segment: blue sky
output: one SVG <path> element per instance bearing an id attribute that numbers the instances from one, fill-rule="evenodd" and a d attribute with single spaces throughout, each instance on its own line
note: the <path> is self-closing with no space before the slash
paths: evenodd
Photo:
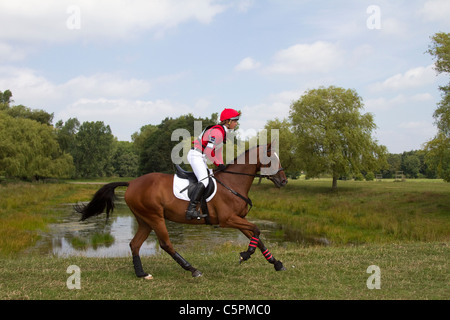
<path id="1" fill-rule="evenodd" d="M 438 87 L 449 81 L 442 75 L 438 76 L 434 70 L 432 57 L 426 53 L 432 35 L 437 32 L 450 32 L 450 0 L 379 1 L 349 0 L 345 1 L 193 0 L 174 1 L 120 0 L 0 0 L 0 90 L 11 89 L 15 103 L 55 113 L 54 122 L 76 117 L 81 121 L 105 121 L 120 140 L 131 140 L 131 134 L 147 124 L 158 124 L 165 118 L 189 113 L 206 118 L 228 106 L 244 111 L 240 126 L 244 136 L 262 128 L 269 119 L 288 117 L 290 104 L 309 89 L 332 85 L 355 89 L 363 99 L 365 111 L 373 113 L 378 128 L 373 136 L 393 153 L 418 149 L 436 133 L 432 115 L 440 98 Z"/>

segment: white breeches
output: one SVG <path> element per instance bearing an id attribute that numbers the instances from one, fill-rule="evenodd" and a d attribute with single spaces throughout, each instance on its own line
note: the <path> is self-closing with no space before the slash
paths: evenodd
<path id="1" fill-rule="evenodd" d="M 198 180 L 199 181 L 203 183 L 205 187 L 207 187 L 209 182 L 208 175 L 207 162 L 206 155 L 205 155 L 198 151 L 194 149 L 192 149 L 188 152 L 187 157 L 187 159 L 191 166 Z"/>

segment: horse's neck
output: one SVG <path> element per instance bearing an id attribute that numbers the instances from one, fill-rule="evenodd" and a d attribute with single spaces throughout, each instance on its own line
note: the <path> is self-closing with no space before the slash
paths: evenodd
<path id="1" fill-rule="evenodd" d="M 255 177 L 254 176 L 257 171 L 257 165 L 241 164 L 231 164 L 227 166 L 226 171 L 234 172 L 239 173 L 243 173 L 243 175 L 237 174 L 223 173 L 221 177 L 226 179 L 227 183 L 234 188 L 238 189 L 242 192 L 248 193 L 251 186 Z"/>

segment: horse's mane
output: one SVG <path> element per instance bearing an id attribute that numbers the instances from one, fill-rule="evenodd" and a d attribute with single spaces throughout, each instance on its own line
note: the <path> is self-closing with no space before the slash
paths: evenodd
<path id="1" fill-rule="evenodd" d="M 227 164 L 227 166 L 235 164 L 246 164 L 247 162 L 248 161 L 241 162 L 243 161 L 237 161 L 243 157 L 247 158 L 249 153 L 253 151 L 253 150 L 257 150 L 260 146 L 259 144 L 246 150 L 240 154 L 235 158 L 234 158 L 232 162 Z"/>

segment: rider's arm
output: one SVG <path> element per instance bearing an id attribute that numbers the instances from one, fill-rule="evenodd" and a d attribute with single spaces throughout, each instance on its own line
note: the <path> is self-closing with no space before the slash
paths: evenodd
<path id="1" fill-rule="evenodd" d="M 223 147 L 223 135 L 222 131 L 216 128 L 212 128 L 207 134 L 208 143 L 207 144 L 204 150 L 204 152 L 208 158 L 209 159 L 217 166 L 218 166 L 223 163 L 222 150 L 223 150 L 222 145 Z"/>

